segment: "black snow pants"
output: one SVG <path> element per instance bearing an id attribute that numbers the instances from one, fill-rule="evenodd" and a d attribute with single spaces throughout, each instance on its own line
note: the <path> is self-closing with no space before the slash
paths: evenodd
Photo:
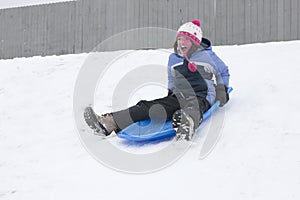
<path id="1" fill-rule="evenodd" d="M 143 100 L 139 102 L 134 106 L 127 109 L 115 112 L 112 113 L 115 120 L 118 126 L 121 130 L 125 128 L 131 124 L 138 121 L 149 119 L 154 119 L 163 118 L 167 120 L 170 120 L 175 112 L 180 109 L 182 109 L 190 115 L 194 119 L 195 124 L 200 125 L 200 120 L 199 116 L 201 115 L 210 108 L 210 105 L 206 99 L 201 97 L 179 98 L 173 94 L 162 98 L 154 100 L 148 101 Z"/>

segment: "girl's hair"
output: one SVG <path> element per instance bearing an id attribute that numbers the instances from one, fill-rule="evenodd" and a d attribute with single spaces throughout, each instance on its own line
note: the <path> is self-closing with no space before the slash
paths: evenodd
<path id="1" fill-rule="evenodd" d="M 174 50 L 174 53 L 178 55 L 178 44 L 177 40 L 176 40 L 173 46 Z"/>

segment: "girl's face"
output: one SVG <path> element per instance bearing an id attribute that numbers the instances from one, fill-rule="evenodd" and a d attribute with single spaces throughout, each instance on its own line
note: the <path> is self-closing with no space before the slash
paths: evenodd
<path id="1" fill-rule="evenodd" d="M 190 50 L 192 46 L 192 42 L 188 37 L 184 36 L 179 36 L 177 39 L 177 41 L 178 47 L 182 55 L 187 56 L 189 51 Z"/>

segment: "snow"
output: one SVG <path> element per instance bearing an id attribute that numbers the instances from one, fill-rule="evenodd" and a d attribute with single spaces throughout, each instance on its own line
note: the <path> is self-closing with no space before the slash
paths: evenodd
<path id="1" fill-rule="evenodd" d="M 0 9 L 12 8 L 17 7 L 21 7 L 35 5 L 46 4 L 62 2 L 72 1 L 76 1 L 74 0 L 12 0 L 6 1 L 8 0 L 3 0 L 1 1 L 0 2 Z"/>
<path id="2" fill-rule="evenodd" d="M 198 157 L 208 131 L 209 121 L 204 124 L 195 142 L 182 157 L 168 167 L 152 173 L 134 175 L 113 170 L 99 163 L 84 147 L 75 127 L 73 117 L 73 93 L 77 77 L 88 54 L 24 58 L 18 58 L 0 61 L 0 200 L 39 199 L 129 199 L 133 200 L 148 199 L 218 199 L 226 200 L 237 199 L 261 200 L 266 199 L 279 200 L 284 199 L 295 200 L 300 198 L 300 157 L 299 153 L 300 129 L 298 123 L 300 91 L 298 66 L 300 62 L 298 54 L 300 50 L 300 41 L 273 43 L 214 47 L 215 52 L 230 66 L 231 84 L 234 88 L 230 102 L 216 114 L 226 111 L 221 136 L 212 152 L 204 160 Z M 112 143 L 129 152 L 136 151 L 141 154 L 162 149 L 168 142 L 137 147 L 123 144 L 117 137 L 111 137 Z M 101 99 L 101 104 L 96 105 L 98 111 L 109 108 L 110 101 L 108 96 L 102 100 L 97 91 L 95 105 Z M 145 90 L 139 90 L 131 100 L 131 104 L 139 97 L 147 96 Z M 159 87 L 154 90 L 147 90 L 155 96 L 162 94 L 163 89 Z M 145 57 L 140 56 L 138 60 L 147 62 L 150 58 L 144 50 Z M 157 57 L 156 62 L 163 62 L 164 59 Z M 105 91 L 113 90 L 112 84 Z M 94 135 L 90 139 L 99 140 Z M 121 62 L 129 65 L 126 59 Z M 149 55 L 153 54 L 154 51 L 149 51 Z"/>

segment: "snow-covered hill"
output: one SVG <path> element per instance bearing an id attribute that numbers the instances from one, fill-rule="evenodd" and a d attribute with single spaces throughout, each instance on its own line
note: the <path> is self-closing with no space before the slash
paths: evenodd
<path id="1" fill-rule="evenodd" d="M 81 143 L 74 124 L 73 115 L 73 94 L 76 78 L 88 54 L 43 57 L 19 58 L 8 60 L 0 60 L 0 199 L 34 199 L 128 199 L 132 200 L 149 199 L 215 199 L 230 200 L 234 199 L 253 200 L 267 199 L 278 200 L 284 199 L 295 200 L 300 198 L 300 129 L 298 124 L 300 107 L 299 63 L 300 41 L 274 43 L 234 46 L 214 47 L 215 52 L 229 65 L 231 74 L 231 85 L 235 88 L 230 101 L 226 107 L 226 116 L 220 138 L 210 155 L 204 159 L 199 159 L 199 153 L 207 132 L 205 123 L 194 145 L 176 162 L 163 170 L 148 174 L 134 175 L 118 172 L 104 166 L 98 162 L 86 151 Z M 129 148 L 129 150 L 154 151 L 163 146 L 155 145 Z M 115 145 L 120 145 L 117 138 L 111 138 Z M 149 95 L 140 93 L 140 99 Z M 108 98 L 101 103 L 109 105 Z M 157 90 L 152 93 L 158 95 Z"/>

